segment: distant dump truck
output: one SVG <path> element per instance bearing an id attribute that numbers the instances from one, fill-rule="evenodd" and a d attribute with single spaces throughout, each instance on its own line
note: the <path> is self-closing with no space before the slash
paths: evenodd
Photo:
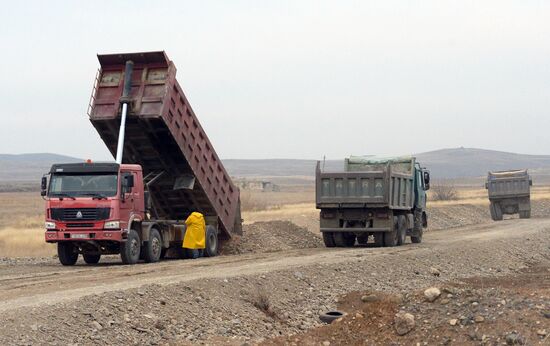
<path id="1" fill-rule="evenodd" d="M 488 172 L 488 176 L 486 186 L 490 203 L 490 212 L 491 216 L 494 221 L 499 221 L 503 219 L 503 214 L 512 214 L 519 213 L 519 218 L 530 218 L 531 211 L 530 200 L 530 188 L 532 181 L 526 169 L 521 170 L 514 170 L 506 171 Z"/>
<path id="2" fill-rule="evenodd" d="M 426 192 L 429 188 L 430 178 L 429 171 L 419 165 L 413 157 L 382 158 L 353 156 L 345 160 L 344 172 L 325 172 L 321 170 L 321 163 L 317 162 L 316 175 L 316 206 L 320 211 L 320 227 L 325 245 L 329 247 L 351 247 L 357 243 L 364 246 L 372 235 L 377 246 L 397 246 L 405 243 L 406 235 L 410 236 L 413 243 L 422 242 L 423 228 L 427 228 L 426 199 Z"/>
<path id="3" fill-rule="evenodd" d="M 57 244 L 59 259 L 63 265 L 73 265 L 81 254 L 87 264 L 97 263 L 104 254 L 120 254 L 123 264 L 133 264 L 142 259 L 147 262 L 155 262 L 164 257 L 169 247 L 186 257 L 181 250 L 186 227 L 184 220 L 193 212 L 202 212 L 206 221 L 206 246 L 204 256 L 215 256 L 218 251 L 218 238 L 227 239 L 234 234 L 242 234 L 239 190 L 233 183 L 190 105 L 176 77 L 176 68 L 163 51 L 154 52 L 102 55 L 97 56 L 101 67 L 96 78 L 88 113 L 90 120 L 107 147 L 116 158 L 116 162 L 103 163 L 89 162 L 53 165 L 50 171 L 42 180 L 42 195 L 46 200 L 45 241 Z"/>

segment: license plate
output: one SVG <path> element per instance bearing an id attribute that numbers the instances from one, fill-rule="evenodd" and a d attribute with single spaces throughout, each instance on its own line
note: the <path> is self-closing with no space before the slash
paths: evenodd
<path id="1" fill-rule="evenodd" d="M 88 238 L 88 234 L 71 234 L 71 236 L 69 236 L 73 239 L 83 239 Z"/>

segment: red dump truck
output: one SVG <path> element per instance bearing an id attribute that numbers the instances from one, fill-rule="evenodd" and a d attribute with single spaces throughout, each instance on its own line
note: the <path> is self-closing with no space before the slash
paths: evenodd
<path id="1" fill-rule="evenodd" d="M 94 85 L 88 112 L 89 119 L 112 154 L 116 156 L 116 162 L 88 162 L 65 164 L 54 164 L 42 180 L 42 194 L 46 200 L 45 241 L 51 243 L 57 243 L 59 259 L 63 265 L 74 265 L 80 253 L 88 264 L 97 263 L 103 254 L 120 254 L 123 264 L 134 264 L 140 259 L 153 263 L 164 257 L 169 248 L 177 249 L 176 253 L 185 255 L 181 248 L 185 230 L 184 220 L 194 211 L 202 213 L 207 223 L 205 256 L 216 256 L 220 240 L 242 233 L 239 190 L 233 183 L 191 107 L 176 78 L 176 68 L 163 51 L 142 53 L 98 55 L 100 66 Z"/>

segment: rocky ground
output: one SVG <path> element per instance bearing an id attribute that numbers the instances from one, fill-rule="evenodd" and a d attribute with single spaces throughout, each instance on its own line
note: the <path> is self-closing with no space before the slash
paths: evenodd
<path id="1" fill-rule="evenodd" d="M 267 253 L 253 250 L 247 254 L 192 261 L 171 261 L 150 265 L 59 268 L 57 264 L 4 264 L 0 266 L 0 289 L 5 302 L 0 319 L 0 344 L 83 344 L 241 344 L 245 343 L 294 344 L 310 343 L 323 345 L 360 344 L 502 344 L 514 339 L 525 344 L 545 344 L 548 340 L 544 334 L 550 330 L 545 313 L 548 309 L 548 268 L 550 264 L 550 219 L 513 220 L 427 233 L 425 242 L 396 248 L 327 249 L 314 247 L 302 250 L 293 248 Z M 336 324 L 323 327 L 318 315 L 337 308 L 347 311 L 348 316 Z M 411 315 L 415 326 L 402 336 L 397 334 L 395 315 L 401 309 L 406 326 Z M 425 302 L 424 289 L 437 287 L 440 293 L 434 302 Z M 530 272 L 538 274 L 527 289 L 521 288 Z M 52 298 L 39 303 L 31 301 L 56 296 L 72 296 L 54 303 Z M 363 302 L 361 298 L 372 294 L 382 299 Z M 261 224 L 256 226 L 260 235 L 271 228 Z M 312 240 L 304 243 L 307 248 L 316 242 Z M 55 286 L 55 282 L 64 282 L 63 286 Z"/>

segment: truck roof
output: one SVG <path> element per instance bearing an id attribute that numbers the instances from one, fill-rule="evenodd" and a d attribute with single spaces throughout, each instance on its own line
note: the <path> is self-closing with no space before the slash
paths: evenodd
<path id="1" fill-rule="evenodd" d="M 51 166 L 50 173 L 104 173 L 102 172 L 109 173 L 118 172 L 120 166 L 116 163 L 104 162 L 90 163 L 92 162 L 83 162 L 79 163 L 66 163 L 54 164 Z"/>

